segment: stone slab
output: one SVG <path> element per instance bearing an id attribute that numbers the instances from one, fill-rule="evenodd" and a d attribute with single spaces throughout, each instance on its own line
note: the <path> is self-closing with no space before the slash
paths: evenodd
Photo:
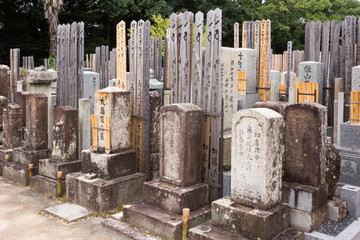
<path id="1" fill-rule="evenodd" d="M 142 202 L 138 202 L 131 205 L 124 206 L 123 209 L 124 217 L 124 221 L 131 224 L 138 228 L 148 231 L 153 234 L 168 240 L 174 240 L 181 239 L 182 233 L 182 215 L 175 214 L 164 210 L 147 205 Z M 210 219 L 211 215 L 210 206 L 202 208 L 190 212 L 189 223 L 189 228 L 191 228 Z"/>
<path id="2" fill-rule="evenodd" d="M 74 221 L 83 217 L 90 215 L 92 212 L 85 208 L 76 204 L 67 203 L 63 203 L 65 204 L 62 204 L 47 208 L 44 210 L 69 222 Z"/>
<path id="3" fill-rule="evenodd" d="M 95 91 L 100 89 L 99 77 L 99 73 L 88 71 L 84 71 L 84 76 L 83 95 L 82 94 L 81 98 L 89 98 L 90 100 L 90 113 L 93 114 L 94 114 L 94 107 Z"/>
<path id="4" fill-rule="evenodd" d="M 230 195 L 231 191 L 231 171 L 227 171 L 229 172 L 223 172 L 223 195 L 221 196 L 225 197 Z"/>
<path id="5" fill-rule="evenodd" d="M 252 93 L 254 94 L 248 94 L 244 95 L 238 94 L 238 109 L 245 109 L 252 108 L 255 103 L 260 101 L 260 94 L 256 93 Z"/>
<path id="6" fill-rule="evenodd" d="M 268 108 L 277 112 L 283 116 L 285 115 L 285 108 L 290 105 L 288 102 L 276 102 L 267 101 L 263 102 L 256 102 L 253 106 L 253 108 Z"/>
<path id="7" fill-rule="evenodd" d="M 340 123 L 340 147 L 344 148 L 348 148 L 354 150 L 360 151 L 360 143 L 359 139 L 360 133 L 360 125 L 346 123 L 342 123 L 341 125 Z"/>
<path id="8" fill-rule="evenodd" d="M 151 153 L 150 156 L 150 180 L 154 180 L 159 179 L 159 173 L 160 153 Z"/>
<path id="9" fill-rule="evenodd" d="M 318 187 L 313 187 L 308 185 L 304 185 L 293 183 L 283 182 L 282 189 L 282 202 L 288 204 L 292 208 L 308 212 L 310 213 L 327 204 L 328 196 L 328 184 L 323 184 Z"/>
<path id="10" fill-rule="evenodd" d="M 142 200 L 143 196 L 143 184 L 146 178 L 144 174 L 138 173 L 114 179 L 107 181 L 99 178 L 91 179 L 86 179 L 84 173 L 69 173 L 66 178 L 66 201 L 78 204 L 96 212 L 102 212 L 115 209 L 123 204 L 127 204 L 133 202 Z"/>
<path id="11" fill-rule="evenodd" d="M 312 232 L 310 233 L 305 233 L 305 238 L 303 239 L 308 240 L 336 240 L 336 238 L 328 235 L 317 232 Z"/>
<path id="12" fill-rule="evenodd" d="M 43 159 L 39 160 L 39 174 L 49 178 L 57 180 L 57 173 L 60 171 L 62 171 L 63 180 L 64 179 L 68 173 L 81 171 L 81 161 L 79 160 L 68 162 L 64 162 L 58 161 L 54 159 Z"/>
<path id="13" fill-rule="evenodd" d="M 347 202 L 343 200 L 335 200 L 328 203 L 329 213 L 329 219 L 334 222 L 338 222 L 345 218 L 347 213 Z"/>
<path id="14" fill-rule="evenodd" d="M 239 51 L 238 56 L 238 70 L 242 71 L 246 71 L 247 75 L 246 86 L 246 93 L 248 93 L 252 94 L 256 93 L 256 50 L 248 48 L 241 48 L 239 49 L 235 49 Z"/>
<path id="15" fill-rule="evenodd" d="M 231 131 L 225 131 L 223 137 L 223 167 L 224 171 L 227 171 L 231 169 L 231 135 L 232 137 Z"/>
<path id="16" fill-rule="evenodd" d="M 250 238 L 246 238 L 242 236 L 236 235 L 231 233 L 215 227 L 211 225 L 211 220 L 190 229 L 189 232 L 188 239 L 191 240 L 220 240 L 218 239 L 225 240 L 247 240 Z M 277 236 L 272 239 L 274 240 L 303 240 L 304 238 L 304 232 L 289 228 L 284 231 Z"/>
<path id="17" fill-rule="evenodd" d="M 212 225 L 223 230 L 228 231 L 237 235 L 245 236 L 251 239 L 272 239 L 289 227 L 289 208 L 283 204 L 279 204 L 266 211 L 247 206 L 240 204 L 238 204 L 230 199 L 230 197 L 225 197 L 212 202 Z"/>
<path id="18" fill-rule="evenodd" d="M 14 149 L 13 158 L 14 162 L 15 162 L 27 165 L 30 164 L 34 164 L 34 166 L 38 166 L 40 158 L 41 159 L 45 159 L 50 158 L 51 154 L 51 152 L 49 149 L 41 150 L 37 150 L 21 148 L 16 148 Z"/>
<path id="19" fill-rule="evenodd" d="M 3 178 L 23 186 L 28 186 L 29 184 L 29 169 L 28 165 L 25 165 L 14 162 L 8 162 L 3 164 Z M 34 166 L 34 173 L 32 174 L 36 175 L 38 172 L 38 168 Z"/>
<path id="20" fill-rule="evenodd" d="M 345 151 L 342 149 L 340 149 L 341 163 L 340 175 L 339 182 L 340 182 L 344 184 L 348 184 L 358 186 L 360 186 L 360 153 L 358 152 L 349 151 Z"/>
<path id="21" fill-rule="evenodd" d="M 351 91 L 360 91 L 360 66 L 356 66 L 352 68 L 352 78 Z"/>
<path id="22" fill-rule="evenodd" d="M 177 214 L 182 214 L 183 208 L 188 208 L 192 211 L 201 207 L 208 205 L 208 185 L 204 183 L 197 184 L 186 187 L 181 187 L 169 184 L 160 181 L 156 181 L 145 182 L 143 186 L 144 202 L 145 204 L 159 208 Z"/>
<path id="23" fill-rule="evenodd" d="M 39 192 L 47 196 L 55 198 L 59 196 L 57 196 L 57 191 L 58 185 L 57 180 L 56 180 L 42 176 L 43 175 L 35 175 L 37 176 L 33 176 L 30 180 L 30 186 L 32 190 Z M 65 181 L 63 181 L 62 192 L 63 196 L 66 192 L 66 188 Z"/>
<path id="24" fill-rule="evenodd" d="M 327 140 L 326 147 L 326 171 L 325 169 L 326 175 L 326 182 L 328 185 L 328 199 L 333 199 L 334 193 L 335 195 L 336 185 L 339 180 L 341 164 L 341 158 L 339 152 L 335 147 L 333 144 L 328 141 Z"/>
<path id="25" fill-rule="evenodd" d="M 360 187 L 351 185 L 343 185 L 341 189 L 340 198 L 341 200 L 345 200 L 347 202 L 348 210 L 350 216 L 355 218 L 359 218 L 360 216 Z"/>
<path id="26" fill-rule="evenodd" d="M 120 153 L 108 154 L 99 153 L 95 153 L 90 150 L 82 150 L 81 164 L 83 173 L 95 173 L 100 178 L 107 180 L 113 179 L 131 174 L 137 173 L 136 164 L 136 150 L 128 150 Z"/>
<path id="27" fill-rule="evenodd" d="M 161 240 L 161 239 L 154 236 L 152 236 L 138 229 L 133 227 L 126 223 L 122 221 L 120 221 L 113 219 L 109 218 L 102 221 L 102 223 L 107 227 L 121 233 L 126 236 L 132 239 L 141 240 Z"/>
<path id="28" fill-rule="evenodd" d="M 310 232 L 316 229 L 323 223 L 328 220 L 328 205 L 324 205 L 324 206 L 316 210 L 311 213 L 296 209 L 291 209 L 290 212 L 290 226 L 297 229 L 307 232 Z"/>
<path id="29" fill-rule="evenodd" d="M 336 237 L 337 240 L 356 240 L 360 239 L 360 221 L 358 220 L 356 221 L 355 221 L 343 231 L 338 235 Z"/>

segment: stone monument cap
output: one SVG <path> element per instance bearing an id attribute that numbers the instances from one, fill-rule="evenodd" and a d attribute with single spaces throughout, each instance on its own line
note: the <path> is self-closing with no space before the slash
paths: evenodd
<path id="1" fill-rule="evenodd" d="M 56 80 L 56 76 L 50 72 L 48 71 L 41 71 L 29 70 L 27 76 L 27 80 L 28 82 L 37 83 L 49 83 Z"/>

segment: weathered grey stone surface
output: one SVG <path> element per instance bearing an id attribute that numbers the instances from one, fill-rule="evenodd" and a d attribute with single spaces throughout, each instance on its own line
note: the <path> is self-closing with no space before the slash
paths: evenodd
<path id="1" fill-rule="evenodd" d="M 55 179 L 56 181 L 57 177 L 57 173 L 61 170 L 63 178 L 64 180 L 65 178 L 68 173 L 81 171 L 81 161 L 79 160 L 67 162 L 63 162 L 52 159 L 43 159 L 39 160 L 39 174 L 49 178 Z"/>
<path id="2" fill-rule="evenodd" d="M 48 145 L 48 97 L 43 94 L 35 93 L 27 96 L 26 103 L 26 129 L 25 127 L 26 135 L 26 140 L 25 138 L 26 147 L 36 150 L 47 149 Z"/>
<path id="3" fill-rule="evenodd" d="M 45 195 L 49 197 L 57 198 L 58 196 L 58 181 L 54 179 L 48 178 L 41 175 L 37 175 L 30 178 L 30 184 L 31 190 L 38 192 Z M 65 194 L 66 190 L 65 184 L 63 184 L 62 187 L 62 194 Z"/>
<path id="4" fill-rule="evenodd" d="M 28 165 L 18 164 L 20 163 L 14 162 L 7 162 L 3 164 L 3 178 L 9 181 L 11 181 L 24 187 L 29 185 L 29 169 Z M 34 170 L 34 174 L 35 176 L 38 172 L 38 168 L 34 166 L 33 172 Z"/>
<path id="5" fill-rule="evenodd" d="M 13 161 L 24 165 L 27 166 L 30 164 L 34 164 L 34 166 L 38 166 L 40 158 L 41 159 L 46 159 L 51 157 L 51 150 L 47 149 L 36 150 L 32 149 L 24 148 L 15 148 L 13 154 Z"/>
<path id="6" fill-rule="evenodd" d="M 316 229 L 323 223 L 328 219 L 328 206 L 327 204 L 322 207 L 310 213 L 308 212 L 296 209 L 291 209 L 290 212 L 290 226 L 297 229 L 307 232 L 310 232 Z"/>
<path id="7" fill-rule="evenodd" d="M 95 91 L 99 90 L 100 89 L 99 84 L 99 73 L 95 72 L 88 71 L 84 71 L 84 76 L 83 95 L 82 94 L 81 98 L 86 98 L 90 99 L 91 106 L 90 109 L 92 115 L 94 112 L 94 107 Z"/>
<path id="8" fill-rule="evenodd" d="M 336 200 L 328 203 L 329 213 L 329 218 L 331 221 L 338 222 L 345 218 L 347 214 L 347 202 L 343 200 Z"/>
<path id="9" fill-rule="evenodd" d="M 348 184 L 358 186 L 360 186 L 360 153 L 355 151 L 353 151 L 347 148 L 340 148 L 341 163 L 340 176 L 339 182 L 340 182 L 344 184 Z"/>
<path id="10" fill-rule="evenodd" d="M 130 141 L 129 136 L 130 132 L 130 116 L 131 112 L 129 103 L 130 101 L 130 92 L 122 90 L 118 88 L 113 87 L 109 87 L 104 89 L 96 91 L 95 96 L 95 105 L 94 114 L 96 117 L 97 123 L 99 128 L 105 128 L 104 117 L 107 116 L 110 118 L 110 124 L 111 130 L 110 137 L 111 151 L 114 152 L 121 150 L 129 149 L 130 145 Z M 104 131 L 98 130 L 98 146 L 101 150 L 105 148 L 105 135 Z"/>
<path id="11" fill-rule="evenodd" d="M 161 100 L 161 96 L 158 94 L 154 92 L 150 92 L 149 95 L 150 99 L 151 111 L 151 117 L 150 138 L 150 153 L 159 153 L 160 151 L 160 116 Z"/>
<path id="12" fill-rule="evenodd" d="M 256 93 L 256 52 L 254 49 L 246 48 L 239 48 L 241 49 L 236 49 L 239 51 L 238 56 L 238 70 L 242 71 L 246 71 L 247 75 L 246 89 L 246 93 L 252 93 L 250 94 Z"/>
<path id="13" fill-rule="evenodd" d="M 204 206 L 208 205 L 208 188 L 207 184 L 200 183 L 186 187 L 182 187 L 170 185 L 165 184 L 160 181 L 154 181 L 146 182 L 143 186 L 144 202 L 145 204 L 159 208 L 169 211 L 173 213 L 181 215 L 184 208 L 188 208 L 192 211 Z"/>
<path id="14" fill-rule="evenodd" d="M 136 173 L 137 172 L 136 167 L 136 151 L 132 150 L 125 151 L 120 153 L 108 154 L 103 154 L 91 152 L 90 150 L 83 150 L 81 158 L 82 165 L 81 163 L 83 173 L 92 173 L 97 174 L 98 177 L 105 180 L 108 180 L 117 178 Z"/>
<path id="15" fill-rule="evenodd" d="M 258 102 L 254 104 L 253 108 L 268 108 L 277 112 L 283 116 L 285 115 L 285 111 L 286 107 L 290 104 L 287 102 L 273 102 L 267 101 L 265 102 Z"/>
<path id="16" fill-rule="evenodd" d="M 0 130 L 4 129 L 3 128 L 3 111 L 7 106 L 9 103 L 9 99 L 5 97 L 0 95 Z M 2 137 L 1 140 L 2 142 Z"/>
<path id="17" fill-rule="evenodd" d="M 315 82 L 319 84 L 319 103 L 323 105 L 323 86 L 324 88 L 323 79 L 323 73 L 322 64 L 323 63 L 307 61 L 309 62 L 300 62 L 299 65 L 299 82 Z"/>
<path id="18" fill-rule="evenodd" d="M 9 100 L 10 98 L 10 69 L 8 66 L 4 65 L 0 65 L 0 96 L 3 96 L 8 98 Z"/>
<path id="19" fill-rule="evenodd" d="M 238 109 L 245 109 L 252 108 L 255 103 L 260 101 L 260 94 L 256 93 L 253 94 L 239 95 L 238 96 Z"/>
<path id="20" fill-rule="evenodd" d="M 270 109 L 264 108 L 255 108 L 237 112 L 233 119 L 232 132 L 232 164 L 231 173 L 232 177 L 231 182 L 231 199 L 239 203 L 266 210 L 279 203 L 281 199 L 282 165 L 284 149 L 283 144 L 282 133 L 284 126 L 283 117 L 278 113 Z"/>
<path id="21" fill-rule="evenodd" d="M 52 151 L 52 158 L 57 160 L 66 162 L 69 161 L 73 161 L 77 159 L 78 147 L 78 111 L 73 108 L 69 106 L 59 106 L 54 108 L 53 115 L 53 121 L 52 130 L 53 134 Z"/>
<path id="22" fill-rule="evenodd" d="M 360 125 L 346 123 L 342 123 L 341 125 L 340 123 L 340 147 L 343 148 L 347 148 L 354 151 L 360 152 L 360 143 L 359 139 L 360 133 Z"/>
<path id="23" fill-rule="evenodd" d="M 244 205 L 238 204 L 230 199 L 230 197 L 225 197 L 212 202 L 212 226 L 242 236 L 246 237 L 249 239 L 271 239 L 289 227 L 289 217 L 288 206 L 281 204 L 277 205 L 267 211 L 252 208 Z"/>
<path id="24" fill-rule="evenodd" d="M 301 103 L 288 106 L 285 110 L 285 147 L 284 176 L 284 180 L 290 182 L 294 182 L 306 185 L 317 186 L 325 183 L 326 155 L 326 137 L 327 115 L 326 107 L 315 103 Z"/>
<path id="25" fill-rule="evenodd" d="M 85 174 L 81 173 L 69 173 L 66 178 L 66 198 L 67 202 L 78 204 L 91 210 L 97 212 L 102 212 L 116 209 L 123 204 L 127 204 L 133 202 L 142 200 L 142 186 L 145 180 L 145 175 L 140 173 L 133 174 L 107 181 L 99 178 L 92 179 L 90 180 L 85 178 Z"/>
<path id="26" fill-rule="evenodd" d="M 3 140 L 2 140 L 4 149 L 5 148 L 13 148 L 20 147 L 22 146 L 23 132 L 23 109 L 20 105 L 16 104 L 10 104 L 5 108 L 3 110 Z"/>
<path id="27" fill-rule="evenodd" d="M 341 160 L 339 152 L 329 141 L 327 141 L 326 146 L 326 167 L 325 171 L 326 173 L 326 182 L 328 185 L 328 200 L 333 199 L 334 193 L 335 195 L 336 185 L 339 180 L 340 174 L 340 172 Z"/>
<path id="28" fill-rule="evenodd" d="M 200 166 L 201 164 L 200 156 L 201 142 L 201 124 L 202 110 L 197 106 L 193 104 L 172 104 L 161 107 L 160 124 L 160 179 L 165 182 L 185 187 L 201 182 Z"/>
<path id="29" fill-rule="evenodd" d="M 91 214 L 91 213 L 92 212 L 87 209 L 76 204 L 66 203 L 47 208 L 44 210 L 50 213 L 67 221 L 73 221 Z"/>
<path id="30" fill-rule="evenodd" d="M 79 121 L 78 119 L 79 124 L 78 126 L 79 132 L 78 137 L 79 135 L 79 143 L 78 147 L 79 151 L 78 156 L 81 156 L 81 151 L 87 149 L 89 149 L 91 145 L 91 127 L 90 120 L 91 110 L 91 106 L 90 99 L 79 99 Z"/>
<path id="31" fill-rule="evenodd" d="M 356 66 L 352 68 L 352 78 L 351 91 L 360 91 L 360 66 Z"/>
<path id="32" fill-rule="evenodd" d="M 351 185 L 344 185 L 341 189 L 340 198 L 341 200 L 345 200 L 347 203 L 349 215 L 354 218 L 359 218 L 360 216 L 360 187 Z"/>
<path id="33" fill-rule="evenodd" d="M 271 88 L 270 91 L 270 101 L 277 102 L 275 101 L 279 101 L 279 97 L 280 91 L 279 87 L 280 77 L 280 72 L 275 70 L 271 70 L 270 73 Z"/>

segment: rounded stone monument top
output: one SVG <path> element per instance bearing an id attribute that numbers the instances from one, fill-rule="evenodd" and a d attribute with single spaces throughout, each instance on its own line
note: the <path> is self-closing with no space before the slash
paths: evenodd
<path id="1" fill-rule="evenodd" d="M 106 93 L 113 92 L 129 92 L 129 90 L 124 90 L 120 88 L 112 86 L 111 86 L 104 88 L 96 91 L 101 92 L 108 92 Z"/>
<path id="2" fill-rule="evenodd" d="M 201 108 L 194 104 L 190 103 L 176 103 L 178 104 L 173 104 L 165 105 L 165 106 L 161 108 L 161 113 L 167 112 L 168 111 L 185 112 L 202 111 Z"/>
<path id="3" fill-rule="evenodd" d="M 44 70 L 45 71 L 41 70 L 38 71 L 34 70 L 29 70 L 27 74 L 27 81 L 35 83 L 46 83 L 51 82 L 56 80 L 56 76 L 52 73 L 48 71 Z"/>
<path id="4" fill-rule="evenodd" d="M 267 108 L 252 108 L 250 109 L 246 109 L 238 111 L 233 119 L 236 121 L 236 119 L 239 119 L 243 117 L 253 117 L 258 118 L 262 116 L 263 117 L 267 119 L 276 118 L 282 118 L 282 115 L 275 111 L 271 109 Z"/>
<path id="5" fill-rule="evenodd" d="M 10 70 L 9 66 L 5 65 L 0 65 L 0 70 Z"/>
<path id="6" fill-rule="evenodd" d="M 9 103 L 9 99 L 3 96 L 0 96 L 0 106 L 5 106 Z"/>

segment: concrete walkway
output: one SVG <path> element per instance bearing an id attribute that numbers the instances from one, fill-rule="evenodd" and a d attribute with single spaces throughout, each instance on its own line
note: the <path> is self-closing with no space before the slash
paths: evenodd
<path id="1" fill-rule="evenodd" d="M 52 199 L 23 187 L 7 182 L 0 177 L 0 239 L 15 240 L 55 240 L 65 239 L 88 240 L 92 239 L 101 240 L 105 240 L 122 239 L 127 240 L 130 239 L 112 230 L 105 227 L 101 222 L 104 218 L 96 217 L 90 217 L 81 221 L 69 224 L 51 217 L 39 214 L 40 211 L 48 207 L 60 204 L 61 202 Z"/>

